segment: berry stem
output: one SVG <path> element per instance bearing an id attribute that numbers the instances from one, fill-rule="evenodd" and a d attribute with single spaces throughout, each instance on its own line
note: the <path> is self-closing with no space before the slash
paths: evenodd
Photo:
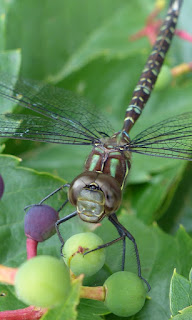
<path id="1" fill-rule="evenodd" d="M 15 276 L 17 271 L 17 268 L 12 268 L 1 265 L 0 266 L 0 282 L 3 282 L 7 284 L 13 285 L 14 283 Z"/>
<path id="2" fill-rule="evenodd" d="M 38 242 L 36 240 L 29 238 L 28 239 L 27 237 L 26 242 L 27 258 L 28 260 L 36 256 L 37 256 L 37 248 Z"/>
<path id="3" fill-rule="evenodd" d="M 172 76 L 175 77 L 179 76 L 181 75 L 192 71 L 192 62 L 188 63 L 183 63 L 171 69 Z"/>
<path id="4" fill-rule="evenodd" d="M 5 311 L 0 312 L 0 320 L 36 320 L 40 319 L 46 312 L 48 310 L 44 308 L 40 308 L 33 306 L 29 306 L 29 307 L 22 309 L 15 310 Z"/>
<path id="5" fill-rule="evenodd" d="M 93 300 L 104 301 L 105 299 L 105 288 L 103 286 L 93 287 L 82 286 L 80 290 L 80 298 L 90 299 Z"/>
<path id="6" fill-rule="evenodd" d="M 192 35 L 187 32 L 183 30 L 178 30 L 178 28 L 175 32 L 176 35 L 185 40 L 189 42 L 192 42 Z"/>
<path id="7" fill-rule="evenodd" d="M 146 21 L 145 28 L 144 26 L 141 30 L 134 34 L 130 36 L 130 40 L 133 41 L 146 36 L 148 38 L 151 45 L 154 45 L 158 31 L 162 23 L 162 22 L 160 19 L 156 20 L 156 19 L 158 15 L 162 9 L 162 7 L 158 6 L 156 6 L 156 7 L 151 13 L 148 17 Z"/>

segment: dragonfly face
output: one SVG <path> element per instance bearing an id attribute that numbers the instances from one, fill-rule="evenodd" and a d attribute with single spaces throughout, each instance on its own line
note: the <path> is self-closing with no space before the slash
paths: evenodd
<path id="1" fill-rule="evenodd" d="M 81 219 L 87 222 L 96 223 L 103 219 L 106 216 L 117 210 L 119 208 L 121 201 L 121 187 L 119 183 L 112 177 L 101 172 L 85 171 L 75 179 L 70 186 L 69 191 L 68 197 L 71 204 L 77 207 L 77 211 Z"/>
<path id="2" fill-rule="evenodd" d="M 97 222 L 102 219 L 105 213 L 104 212 L 104 208 L 105 200 L 103 192 L 100 190 L 98 190 L 98 186 L 92 185 L 90 185 L 90 186 L 81 190 L 77 200 L 77 210 L 80 218 L 85 221 L 88 222 Z"/>

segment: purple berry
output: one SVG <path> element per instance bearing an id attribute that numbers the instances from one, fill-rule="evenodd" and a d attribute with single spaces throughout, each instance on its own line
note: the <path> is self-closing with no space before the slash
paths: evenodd
<path id="1" fill-rule="evenodd" d="M 4 182 L 2 177 L 0 174 L 0 200 L 4 192 Z"/>
<path id="2" fill-rule="evenodd" d="M 52 236 L 55 232 L 55 224 L 58 219 L 58 212 L 51 207 L 47 205 L 33 205 L 28 211 L 25 216 L 25 220 L 24 225 L 25 233 L 27 237 L 37 241 L 41 242 L 47 239 Z"/>

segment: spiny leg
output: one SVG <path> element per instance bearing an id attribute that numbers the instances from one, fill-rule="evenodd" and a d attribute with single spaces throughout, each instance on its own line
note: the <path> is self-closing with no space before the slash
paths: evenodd
<path id="1" fill-rule="evenodd" d="M 57 221 L 55 224 L 56 231 L 58 236 L 61 243 L 62 244 L 61 249 L 62 250 L 64 244 L 64 240 L 60 232 L 59 227 L 60 224 L 65 222 L 70 219 L 76 216 L 77 215 L 77 211 L 74 211 L 74 212 L 58 220 Z"/>
<path id="2" fill-rule="evenodd" d="M 104 244 L 97 247 L 84 253 L 84 255 L 86 255 L 90 253 L 98 250 L 101 249 L 108 247 L 113 244 L 119 241 L 123 240 L 123 238 L 125 237 L 121 236 L 117 238 Z"/>
<path id="3" fill-rule="evenodd" d="M 116 227 L 117 230 L 120 236 L 120 237 L 117 238 L 104 244 L 97 247 L 84 253 L 84 255 L 86 255 L 90 253 L 91 252 L 97 251 L 97 250 L 105 248 L 110 246 L 117 242 L 122 240 L 123 242 L 123 246 L 122 263 L 122 271 L 124 270 L 125 264 L 125 248 L 126 250 L 125 238 L 126 236 L 124 232 Z M 111 221 L 110 218 L 109 220 Z"/>
<path id="4" fill-rule="evenodd" d="M 64 188 L 67 187 L 69 188 L 70 186 L 70 184 L 65 184 L 61 186 L 52 192 L 40 201 L 39 204 L 40 205 L 52 196 Z"/>
<path id="5" fill-rule="evenodd" d="M 52 192 L 41 200 L 38 204 L 39 205 L 42 205 L 43 201 L 44 202 L 52 196 L 64 188 L 67 187 L 69 188 L 70 186 L 70 184 L 65 184 L 61 186 Z M 58 212 L 61 211 L 61 210 L 65 205 L 68 201 L 68 198 L 64 203 L 58 210 Z M 29 208 L 33 206 L 37 205 L 37 204 L 33 204 L 26 206 L 24 209 L 25 211 Z"/>
<path id="6" fill-rule="evenodd" d="M 122 272 L 125 268 L 125 262 L 126 246 L 126 236 L 122 229 L 120 228 L 118 227 L 120 226 L 115 225 L 116 228 L 119 234 L 122 238 L 123 244 L 122 262 Z M 110 219 L 108 220 L 114 224 L 112 218 L 111 220 L 111 216 L 115 218 L 113 219 L 117 219 L 117 217 L 115 213 L 114 213 L 110 215 L 108 219 Z"/>
<path id="7" fill-rule="evenodd" d="M 126 237 L 133 242 L 136 255 L 137 264 L 138 268 L 138 276 L 143 279 L 141 275 L 141 268 L 139 254 L 136 242 L 134 238 L 131 234 L 124 226 L 120 224 L 115 213 L 114 213 L 110 215 L 108 219 L 116 228 L 120 236 L 120 237 L 117 238 L 111 241 L 99 246 L 96 248 L 89 251 L 84 254 L 85 255 L 91 252 L 107 247 L 121 240 L 123 241 L 123 253 L 122 262 L 123 260 L 122 266 L 122 270 L 124 270 L 125 258 L 125 248 L 126 250 L 125 241 L 125 237 Z M 146 281 L 145 278 L 144 280 Z"/>
<path id="8" fill-rule="evenodd" d="M 59 213 L 65 206 L 69 201 L 67 198 L 65 201 L 60 207 L 57 211 Z"/>
<path id="9" fill-rule="evenodd" d="M 110 216 L 110 220 L 117 229 L 118 231 L 118 233 L 120 229 L 123 235 L 124 233 L 126 237 L 130 240 L 131 240 L 134 246 L 136 256 L 138 272 L 138 276 L 145 282 L 148 288 L 148 290 L 149 292 L 151 288 L 149 284 L 146 279 L 141 276 L 141 265 L 140 261 L 138 248 L 134 237 L 132 235 L 118 220 L 116 214 L 115 216 L 114 214 Z"/>
<path id="10" fill-rule="evenodd" d="M 86 252 L 86 253 L 83 254 L 86 255 L 91 252 L 93 252 L 100 249 L 105 248 L 121 240 L 123 241 L 123 249 L 122 266 L 124 271 L 125 257 L 125 237 L 126 237 L 133 242 L 134 247 L 136 256 L 138 272 L 138 276 L 145 282 L 148 288 L 148 290 L 149 292 L 151 288 L 149 284 L 146 279 L 141 276 L 141 266 L 140 261 L 139 254 L 136 242 L 134 238 L 128 230 L 119 222 L 115 213 L 109 216 L 109 220 L 116 228 L 120 236 L 120 237 L 117 238 L 111 241 L 97 247 L 96 248 Z"/>

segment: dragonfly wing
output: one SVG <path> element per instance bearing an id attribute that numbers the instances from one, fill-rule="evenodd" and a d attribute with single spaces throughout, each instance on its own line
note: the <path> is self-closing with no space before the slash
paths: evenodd
<path id="1" fill-rule="evenodd" d="M 89 145 L 93 144 L 93 139 L 82 135 L 81 132 L 76 131 L 67 123 L 62 125 L 53 120 L 31 115 L 13 114 L 4 114 L 0 116 L 0 137 L 5 138 L 3 137 L 17 139 L 38 141 L 54 143 L 67 144 Z"/>
<path id="2" fill-rule="evenodd" d="M 32 110 L 46 117 L 55 121 L 61 125 L 67 126 L 67 125 L 80 133 L 86 137 L 88 137 L 93 140 L 99 140 L 103 137 L 110 136 L 113 130 L 107 120 L 94 111 L 94 107 L 85 99 L 76 95 L 73 93 L 64 89 L 48 85 L 43 82 L 24 79 L 19 79 L 16 83 L 15 79 L 11 79 L 6 75 L 1 75 L 0 80 L 0 96 L 13 101 L 24 107 Z"/>
<path id="3" fill-rule="evenodd" d="M 138 134 L 131 142 L 126 148 L 132 152 L 154 156 L 179 159 L 190 160 L 192 161 L 192 113 L 188 112 L 168 119 L 160 122 L 157 124 L 152 126 Z"/>

